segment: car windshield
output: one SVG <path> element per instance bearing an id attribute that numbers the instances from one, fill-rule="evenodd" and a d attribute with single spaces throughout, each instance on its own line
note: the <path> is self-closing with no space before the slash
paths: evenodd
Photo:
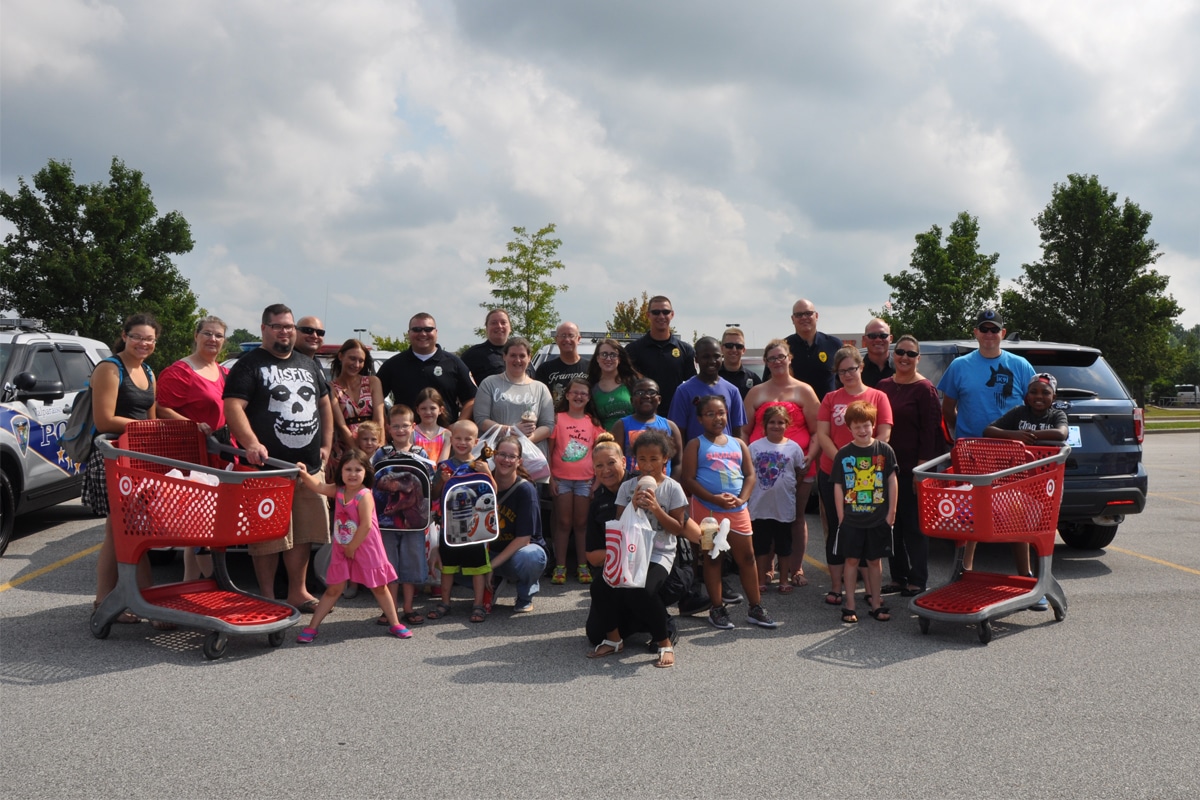
<path id="1" fill-rule="evenodd" d="M 1058 381 L 1058 394 L 1068 396 L 1075 390 L 1105 398 L 1124 397 L 1128 394 L 1120 380 L 1108 364 L 1094 352 L 1054 351 L 1031 350 L 1022 353 L 1037 371 L 1051 372 Z"/>

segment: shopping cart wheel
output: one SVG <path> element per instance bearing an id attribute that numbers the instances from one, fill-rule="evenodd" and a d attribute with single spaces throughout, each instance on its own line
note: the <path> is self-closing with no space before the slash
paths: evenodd
<path id="1" fill-rule="evenodd" d="M 277 631 L 268 634 L 267 640 L 269 647 L 279 647 L 283 642 L 285 635 L 283 631 Z"/>
<path id="2" fill-rule="evenodd" d="M 992 624 L 990 620 L 982 620 L 979 625 L 979 639 L 982 644 L 987 645 L 992 640 L 993 632 Z"/>
<path id="3" fill-rule="evenodd" d="M 226 635 L 213 631 L 205 639 L 202 649 L 203 653 L 207 659 L 212 660 L 221 658 L 225 653 L 227 645 L 228 639 Z"/>
<path id="4" fill-rule="evenodd" d="M 1053 607 L 1054 615 L 1056 622 L 1060 622 L 1064 620 L 1067 614 L 1066 610 L 1065 608 Z"/>
<path id="5" fill-rule="evenodd" d="M 920 617 L 919 620 L 919 624 L 920 632 L 927 635 L 929 633 L 930 625 L 930 621 L 928 618 Z"/>
<path id="6" fill-rule="evenodd" d="M 90 631 L 94 637 L 101 640 L 105 639 L 109 636 L 111 629 L 111 623 L 99 624 L 95 614 L 93 614 L 89 623 Z"/>

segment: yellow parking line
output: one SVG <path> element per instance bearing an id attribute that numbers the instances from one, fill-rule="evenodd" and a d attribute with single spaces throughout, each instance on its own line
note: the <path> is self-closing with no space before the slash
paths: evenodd
<path id="1" fill-rule="evenodd" d="M 1169 494 L 1154 492 L 1149 492 L 1148 497 L 1164 498 L 1195 505 L 1200 505 L 1200 501 Z"/>
<path id="2" fill-rule="evenodd" d="M 1146 560 L 1158 564 L 1196 575 L 1200 575 L 1200 570 L 1195 569 L 1132 551 L 1122 548 L 1109 545 L 1106 549 L 1112 551 Z"/>
<path id="3" fill-rule="evenodd" d="M 28 581 L 46 574 L 79 559 L 95 553 L 100 549 L 101 545 L 97 544 L 85 550 L 65 558 L 8 582 L 0 584 L 0 592 L 15 588 Z"/>

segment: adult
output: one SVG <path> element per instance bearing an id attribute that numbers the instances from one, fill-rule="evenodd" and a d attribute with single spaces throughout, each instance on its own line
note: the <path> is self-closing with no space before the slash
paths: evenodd
<path id="1" fill-rule="evenodd" d="M 333 426 L 329 390 L 314 359 L 295 350 L 296 330 L 291 309 L 280 303 L 264 308 L 261 325 L 262 345 L 238 359 L 227 378 L 224 396 L 225 414 L 232 434 L 247 453 L 246 460 L 250 465 L 262 465 L 268 456 L 293 464 L 301 461 L 313 475 L 322 469 L 332 447 Z M 249 544 L 260 594 L 273 599 L 276 571 L 281 553 L 287 574 L 287 602 L 305 613 L 313 613 L 318 601 L 305 587 L 311 546 L 329 542 L 328 506 L 325 499 L 297 480 L 291 507 L 291 522 L 288 534 L 280 539 Z"/>
<path id="2" fill-rule="evenodd" d="M 331 365 L 332 379 L 330 383 L 332 416 L 335 432 L 330 461 L 336 463 L 344 453 L 356 446 L 355 437 L 358 426 L 365 421 L 374 421 L 382 431 L 386 429 L 384 394 L 380 380 L 375 376 L 373 361 L 369 351 L 360 340 L 352 338 L 345 341 L 336 354 Z M 334 482 L 331 472 L 329 482 Z"/>
<path id="3" fill-rule="evenodd" d="M 578 352 L 580 337 L 579 328 L 572 322 L 562 322 L 555 331 L 555 341 L 559 351 L 559 355 L 544 362 L 535 372 L 535 378 L 548 386 L 555 404 L 559 403 L 572 379 L 577 376 L 586 376 L 588 369 L 588 363 Z"/>
<path id="4" fill-rule="evenodd" d="M 528 367 L 532 348 L 524 337 L 511 337 L 503 350 L 505 369 L 503 373 L 486 377 L 479 386 L 473 411 L 475 423 L 482 435 L 498 424 L 515 428 L 536 444 L 544 442 L 553 430 L 555 418 L 554 406 L 548 387 L 529 376 Z"/>
<path id="5" fill-rule="evenodd" d="M 661 396 L 658 385 L 650 378 L 640 378 L 635 383 L 632 394 L 633 412 L 616 422 L 611 432 L 615 440 L 626 456 L 626 470 L 631 473 L 636 471 L 636 461 L 634 455 L 634 445 L 639 435 L 648 430 L 660 430 L 668 437 L 672 444 L 673 458 L 666 464 L 665 471 L 669 477 L 672 473 L 672 465 L 678 467 L 684 445 L 682 435 L 677 425 L 672 421 L 658 414 Z"/>
<path id="6" fill-rule="evenodd" d="M 227 325 L 217 316 L 206 316 L 196 322 L 194 333 L 194 347 L 192 353 L 164 369 L 157 379 L 156 400 L 160 409 L 170 409 L 183 417 L 196 422 L 204 433 L 213 433 L 228 444 L 229 440 L 224 411 L 223 394 L 228 369 L 217 363 L 226 341 Z M 184 547 L 184 582 L 212 574 L 212 559 L 207 553 L 198 554 L 196 548 Z"/>
<path id="7" fill-rule="evenodd" d="M 505 369 L 504 348 L 512 333 L 511 321 L 508 312 L 502 308 L 489 309 L 485 319 L 486 340 L 467 349 L 462 355 L 462 359 L 467 366 L 473 379 L 478 386 L 489 376 L 503 373 Z"/>
<path id="8" fill-rule="evenodd" d="M 737 387 L 720 377 L 719 372 L 722 361 L 721 347 L 713 337 L 703 337 L 697 341 L 695 350 L 699 373 L 679 386 L 669 407 L 667 417 L 679 427 L 685 446 L 704 432 L 704 427 L 696 409 L 696 401 L 705 396 L 716 395 L 724 399 L 727 412 L 725 433 L 730 436 L 737 436 L 746 421 L 743 401 Z"/>
<path id="9" fill-rule="evenodd" d="M 725 330 L 722 336 L 721 343 L 723 358 L 723 363 L 719 371 L 720 377 L 734 385 L 744 400 L 751 389 L 764 381 L 763 377 L 743 365 L 742 360 L 746 349 L 744 335 L 741 329 L 736 327 L 730 327 Z"/>
<path id="10" fill-rule="evenodd" d="M 633 386 L 641 376 L 633 367 L 631 360 L 619 342 L 611 338 L 604 338 L 598 343 L 593 357 L 588 367 L 587 378 L 592 391 L 592 397 L 605 429 L 611 433 L 619 421 L 633 412 L 632 395 Z"/>
<path id="11" fill-rule="evenodd" d="M 811 386 L 820 400 L 835 387 L 833 359 L 843 342 L 838 338 L 821 332 L 817 329 L 819 316 L 813 303 L 805 298 L 794 302 L 791 315 L 795 332 L 787 337 L 786 341 L 793 358 L 791 367 L 793 376 Z"/>
<path id="12" fill-rule="evenodd" d="M 1024 357 L 1000 349 L 1006 331 L 1001 314 L 993 308 L 984 308 L 978 313 L 973 333 L 978 345 L 978 350 L 951 361 L 937 387 L 942 394 L 942 415 L 946 428 L 954 439 L 982 437 L 987 426 L 1013 408 L 1023 405 L 1025 389 L 1036 374 L 1032 366 Z M 969 541 L 964 549 L 964 569 L 972 569 L 976 543 Z M 1016 548 L 1020 562 L 1020 547 Z"/>
<path id="13" fill-rule="evenodd" d="M 296 323 L 296 337 L 294 347 L 296 351 L 315 360 L 318 352 L 323 345 L 326 331 L 320 319 L 314 316 L 303 316 Z"/>
<path id="14" fill-rule="evenodd" d="M 131 421 L 161 418 L 181 418 L 177 413 L 156 407 L 154 375 L 145 362 L 153 353 L 162 328 L 152 314 L 138 313 L 126 319 L 119 339 L 113 348 L 114 355 L 96 365 L 90 380 L 93 409 L 93 423 L 98 434 L 121 434 Z M 97 586 L 93 610 L 113 591 L 119 579 L 112 523 L 109 514 L 105 460 L 100 448 L 95 447 L 89 459 L 83 477 L 82 502 L 99 515 L 105 515 L 104 538 L 97 560 Z M 138 588 L 150 587 L 152 579 L 148 556 L 143 556 L 137 567 Z M 137 623 L 141 619 L 123 609 L 115 621 L 119 623 Z M 169 630 L 175 627 L 168 623 L 151 621 L 156 629 Z"/>
<path id="15" fill-rule="evenodd" d="M 895 374 L 880 381 L 876 388 L 888 396 L 892 408 L 893 426 L 889 442 L 896 454 L 898 470 L 898 500 L 893 536 L 893 554 L 889 560 L 890 583 L 882 588 L 884 594 L 898 592 L 907 597 L 915 596 L 928 586 L 928 538 L 920 531 L 913 470 L 919 464 L 931 460 L 944 452 L 946 443 L 941 426 L 941 410 L 936 388 L 919 372 L 920 348 L 918 340 L 910 335 L 903 335 L 896 341 L 893 357 Z"/>
<path id="16" fill-rule="evenodd" d="M 671 322 L 674 317 L 673 307 L 669 298 L 659 295 L 649 299 L 647 314 L 650 331 L 627 346 L 626 351 L 633 362 L 633 367 L 642 375 L 653 379 L 658 385 L 662 394 L 661 407 L 669 410 L 678 386 L 696 374 L 695 353 L 691 345 L 680 339 L 671 329 Z"/>
<path id="17" fill-rule="evenodd" d="M 764 359 L 769 380 L 750 390 L 745 400 L 747 422 L 741 430 L 741 438 L 750 443 L 766 436 L 763 414 L 771 406 L 783 406 L 788 412 L 791 422 L 785 434 L 803 450 L 808 467 L 796 486 L 796 517 L 792 524 L 793 563 L 796 568 L 791 576 L 780 576 L 781 587 L 786 581 L 796 586 L 808 585 L 802 566 L 808 540 L 808 530 L 805 516 L 808 500 L 814 487 L 817 458 L 820 452 L 820 444 L 815 434 L 820 402 L 811 386 L 795 378 L 791 373 L 791 354 L 786 341 L 774 338 L 764 349 Z"/>
<path id="18" fill-rule="evenodd" d="M 495 448 L 493 477 L 496 485 L 497 499 L 498 537 L 489 544 L 490 563 L 495 577 L 512 582 L 516 588 L 515 613 L 533 612 L 533 598 L 540 590 L 539 579 L 545 570 L 547 559 L 541 523 L 541 515 L 537 490 L 522 466 L 521 443 L 516 436 L 505 436 L 498 441 Z"/>
<path id="19" fill-rule="evenodd" d="M 889 441 L 893 420 L 889 398 L 884 393 L 863 384 L 861 380 L 862 358 L 857 347 L 845 345 L 834 354 L 833 363 L 842 387 L 828 393 L 822 400 L 818 413 L 817 434 L 821 449 L 818 469 L 817 484 L 824 516 L 826 561 L 830 569 L 831 589 L 826 597 L 826 604 L 841 605 L 843 598 L 843 590 L 852 592 L 854 587 L 843 587 L 842 566 L 845 560 L 843 556 L 836 554 L 833 549 L 838 523 L 833 496 L 835 488 L 831 477 L 834 457 L 840 449 L 852 441 L 853 436 L 845 420 L 845 412 L 850 403 L 857 400 L 866 401 L 875 407 L 877 414 L 873 433 L 875 438 L 885 443 Z"/>
<path id="20" fill-rule="evenodd" d="M 476 391 L 476 386 L 465 363 L 456 355 L 442 348 L 437 341 L 437 325 L 433 316 L 425 311 L 411 316 L 407 336 L 410 348 L 386 360 L 377 372 L 384 395 L 390 394 L 395 402 L 416 410 L 416 396 L 425 388 L 435 388 L 444 400 L 448 419 L 447 428 L 460 418 L 471 419 Z"/>
<path id="21" fill-rule="evenodd" d="M 881 318 L 873 318 L 867 324 L 864 334 L 864 340 L 867 353 L 863 366 L 862 382 L 870 387 L 877 387 L 880 381 L 895 374 L 894 362 L 889 357 L 889 348 L 892 341 L 892 335 L 888 323 Z"/>

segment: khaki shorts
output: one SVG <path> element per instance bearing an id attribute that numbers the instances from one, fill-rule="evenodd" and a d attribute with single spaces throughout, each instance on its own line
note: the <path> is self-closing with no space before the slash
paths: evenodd
<path id="1" fill-rule="evenodd" d="M 330 527 L 328 501 L 325 497 L 314 492 L 297 481 L 293 494 L 291 509 L 291 521 L 288 534 L 283 538 L 262 542 L 250 543 L 247 548 L 251 556 L 267 555 L 284 552 L 292 549 L 294 545 L 327 544 L 330 540 Z"/>

